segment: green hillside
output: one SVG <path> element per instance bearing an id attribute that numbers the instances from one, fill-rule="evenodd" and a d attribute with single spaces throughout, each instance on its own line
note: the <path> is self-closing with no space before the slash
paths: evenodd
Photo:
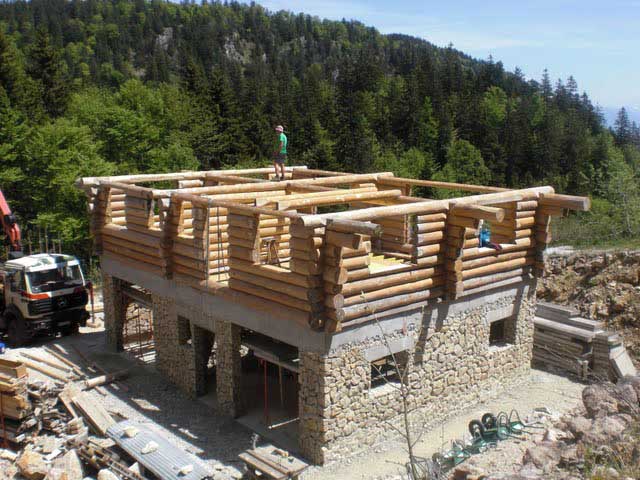
<path id="1" fill-rule="evenodd" d="M 597 196 L 596 214 L 588 214 L 573 224 L 569 240 L 630 238 L 638 234 L 640 216 L 625 213 L 639 207 L 640 131 L 621 111 L 614 132 L 605 128 L 602 117 L 572 77 L 553 83 L 547 74 L 539 82 L 526 80 L 521 72 L 506 72 L 500 62 L 472 58 L 452 48 L 438 48 L 423 40 L 401 35 L 384 35 L 358 22 L 338 22 L 284 12 L 270 13 L 260 6 L 234 3 L 178 4 L 159 1 L 41 0 L 0 3 L 0 185 L 24 224 L 34 231 L 44 228 L 60 233 L 68 247 L 88 252 L 86 218 L 81 196 L 71 185 L 76 176 L 270 164 L 274 143 L 273 125 L 283 124 L 290 139 L 289 154 L 292 163 L 318 168 L 350 171 L 393 170 L 399 175 L 515 187 L 549 183 L 562 192 Z"/>

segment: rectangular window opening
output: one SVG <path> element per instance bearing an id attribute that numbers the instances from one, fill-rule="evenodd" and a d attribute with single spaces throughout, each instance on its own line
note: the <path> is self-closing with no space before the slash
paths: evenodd
<path id="1" fill-rule="evenodd" d="M 416 264 L 414 235 L 412 235 L 409 219 L 409 215 L 399 215 L 378 220 L 373 222 L 382 226 L 382 232 L 380 238 L 372 238 L 372 259 L 369 270 L 373 273 L 392 271 Z"/>
<path id="2" fill-rule="evenodd" d="M 389 355 L 379 359 L 370 362 L 371 370 L 371 381 L 370 388 L 375 389 L 390 384 L 398 384 L 401 380 L 400 375 L 402 375 L 406 366 L 406 352 L 399 352 L 393 355 Z"/>
<path id="3" fill-rule="evenodd" d="M 489 344 L 492 346 L 505 344 L 505 320 L 494 321 L 496 322 L 491 323 L 490 327 Z"/>
<path id="4" fill-rule="evenodd" d="M 491 322 L 489 333 L 489 346 L 505 346 L 515 344 L 515 334 L 516 316 L 509 317 L 501 319 Z"/>

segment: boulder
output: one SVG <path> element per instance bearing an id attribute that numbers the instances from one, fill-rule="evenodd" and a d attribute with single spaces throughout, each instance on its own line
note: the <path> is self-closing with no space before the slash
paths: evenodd
<path id="1" fill-rule="evenodd" d="M 619 380 L 618 385 L 619 387 L 626 386 L 630 386 L 634 390 L 636 394 L 636 398 L 637 398 L 640 405 L 640 374 L 635 376 L 628 376 L 623 378 Z"/>
<path id="2" fill-rule="evenodd" d="M 574 445 L 569 445 L 562 449 L 560 465 L 565 468 L 569 468 L 570 469 L 579 465 L 583 463 L 583 454 L 582 449 L 577 446 L 579 445 L 572 444 Z"/>
<path id="3" fill-rule="evenodd" d="M 572 433 L 575 439 L 578 441 L 582 440 L 585 435 L 591 430 L 592 421 L 582 416 L 576 416 L 576 417 L 568 419 L 567 423 L 567 427 L 568 431 Z"/>
<path id="4" fill-rule="evenodd" d="M 618 403 L 618 409 L 620 413 L 624 413 L 634 415 L 640 413 L 640 408 L 637 394 L 633 386 L 633 385 L 627 383 L 616 385 L 615 396 Z"/>
<path id="5" fill-rule="evenodd" d="M 587 411 L 587 416 L 590 418 L 595 418 L 607 416 L 618 412 L 618 403 L 607 387 L 601 384 L 595 384 L 586 387 L 582 393 L 582 397 L 583 403 Z"/>
<path id="6" fill-rule="evenodd" d="M 28 480 L 41 480 L 45 478 L 48 469 L 43 457 L 40 454 L 29 449 L 25 449 L 16 462 L 20 474 Z"/>
<path id="7" fill-rule="evenodd" d="M 544 474 L 542 470 L 536 467 L 533 463 L 529 463 L 521 468 L 517 476 L 514 476 L 514 479 L 531 480 L 541 480 L 546 478 L 546 474 Z"/>
<path id="8" fill-rule="evenodd" d="M 600 417 L 593 420 L 590 430 L 584 433 L 583 438 L 583 442 L 595 445 L 606 445 L 615 440 L 619 440 L 628 423 L 627 418 L 621 415 L 616 415 L 614 416 Z"/>
<path id="9" fill-rule="evenodd" d="M 60 468 L 61 467 L 54 466 L 48 470 L 45 480 L 65 480 L 65 474 L 64 469 Z"/>
<path id="10" fill-rule="evenodd" d="M 547 473 L 557 466 L 561 457 L 561 452 L 559 448 L 559 444 L 551 442 L 541 442 L 541 443 L 533 447 L 527 449 L 524 456 L 523 461 L 524 464 L 531 464 Z"/>
<path id="11" fill-rule="evenodd" d="M 17 476 L 18 470 L 14 464 L 14 462 L 10 462 L 6 460 L 0 460 L 0 480 L 13 480 Z"/>

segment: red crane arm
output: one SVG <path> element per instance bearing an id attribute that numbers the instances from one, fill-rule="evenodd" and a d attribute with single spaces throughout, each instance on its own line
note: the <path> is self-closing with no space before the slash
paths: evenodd
<path id="1" fill-rule="evenodd" d="M 8 244 L 11 252 L 22 252 L 21 239 L 21 232 L 15 216 L 12 212 L 1 190 L 0 191 L 0 220 L 4 234 L 6 235 Z"/>

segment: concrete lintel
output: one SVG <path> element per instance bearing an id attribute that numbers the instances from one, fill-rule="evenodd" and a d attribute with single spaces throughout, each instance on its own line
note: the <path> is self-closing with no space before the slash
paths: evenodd
<path id="1" fill-rule="evenodd" d="M 392 333 L 420 323 L 430 318 L 433 322 L 443 321 L 446 317 L 490 303 L 507 296 L 526 296 L 535 286 L 535 279 L 471 295 L 455 301 L 443 301 L 428 307 L 424 310 L 421 308 L 379 320 L 379 324 L 369 323 L 331 335 L 323 332 L 316 332 L 304 326 L 221 298 L 175 282 L 131 267 L 110 259 L 102 258 L 102 268 L 108 274 L 145 288 L 156 294 L 176 299 L 176 310 L 202 328 L 215 332 L 215 319 L 230 322 L 294 346 L 303 351 L 324 353 L 349 343 L 379 336 L 383 333 Z M 515 305 L 491 313 L 488 318 L 490 322 L 516 314 Z M 191 319 L 189 312 L 199 308 L 208 315 Z"/>
<path id="2" fill-rule="evenodd" d="M 323 332 L 317 332 L 299 324 L 283 319 L 277 318 L 263 312 L 232 302 L 185 285 L 181 285 L 170 279 L 163 279 L 156 275 L 139 270 L 110 259 L 102 258 L 102 269 L 111 275 L 150 290 L 155 294 L 175 299 L 177 313 L 184 316 L 203 329 L 215 332 L 215 323 L 214 319 L 229 322 L 254 331 L 291 345 L 305 351 L 322 352 L 326 350 L 328 336 Z M 193 308 L 203 310 L 207 315 L 191 319 Z"/>
<path id="3" fill-rule="evenodd" d="M 368 323 L 351 329 L 347 329 L 330 337 L 328 349 L 333 350 L 345 344 L 369 338 L 379 337 L 383 334 L 391 334 L 422 323 L 429 320 L 436 323 L 450 316 L 469 310 L 477 308 L 484 304 L 491 303 L 505 297 L 514 296 L 527 296 L 531 289 L 535 290 L 535 279 L 529 281 L 492 290 L 472 295 L 453 301 L 443 301 L 429 306 L 424 309 L 419 307 L 412 311 L 404 312 L 395 316 L 380 319 L 377 323 Z M 488 313 L 488 321 L 491 322 L 517 314 L 516 304 L 505 307 Z"/>
<path id="4" fill-rule="evenodd" d="M 412 349 L 415 344 L 415 339 L 412 337 L 403 336 L 405 337 L 396 338 L 389 340 L 387 345 L 379 345 L 368 348 L 363 351 L 364 358 L 369 362 L 377 360 L 392 354 Z"/>

